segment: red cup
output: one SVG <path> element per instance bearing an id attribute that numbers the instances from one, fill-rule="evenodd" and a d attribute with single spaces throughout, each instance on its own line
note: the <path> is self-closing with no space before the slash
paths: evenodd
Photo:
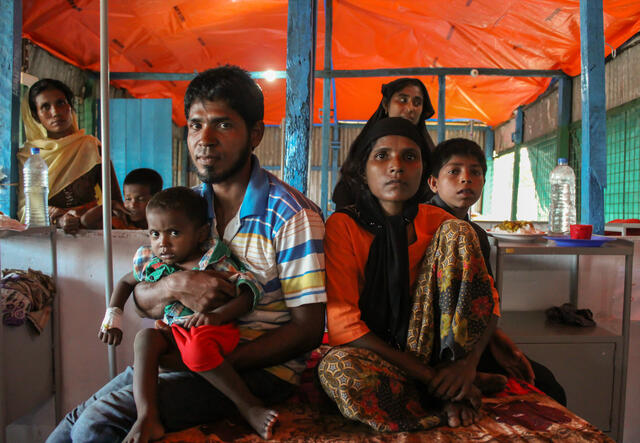
<path id="1" fill-rule="evenodd" d="M 592 225 L 580 224 L 574 224 L 570 226 L 570 237 L 573 239 L 582 239 L 586 240 L 591 239 L 593 227 Z"/>

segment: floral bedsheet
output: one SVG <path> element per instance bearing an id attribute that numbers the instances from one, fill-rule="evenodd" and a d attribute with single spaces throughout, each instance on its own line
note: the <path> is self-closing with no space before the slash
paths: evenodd
<path id="1" fill-rule="evenodd" d="M 471 426 L 455 428 L 443 426 L 419 432 L 377 433 L 364 425 L 344 418 L 322 391 L 315 379 L 313 369 L 309 368 L 303 375 L 303 380 L 299 392 L 286 403 L 276 408 L 279 412 L 279 421 L 274 430 L 272 442 L 421 442 L 425 441 L 444 442 L 546 442 L 552 441 L 575 442 L 614 442 L 609 437 L 585 420 L 576 415 L 527 383 L 514 379 L 509 379 L 506 389 L 497 395 L 484 398 L 480 419 Z M 250 443 L 265 442 L 238 416 L 166 435 L 161 441 L 165 443 L 192 442 L 239 442 Z"/>

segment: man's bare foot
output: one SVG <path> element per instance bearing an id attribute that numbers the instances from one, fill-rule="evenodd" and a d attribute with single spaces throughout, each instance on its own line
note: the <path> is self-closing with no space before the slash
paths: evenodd
<path id="1" fill-rule="evenodd" d="M 273 433 L 273 429 L 278 420 L 278 414 L 276 411 L 260 406 L 254 406 L 240 412 L 247 421 L 248 421 L 251 426 L 262 438 L 267 440 L 271 438 Z"/>
<path id="2" fill-rule="evenodd" d="M 456 402 L 449 401 L 445 403 L 444 409 L 447 419 L 448 426 L 453 427 L 457 427 L 461 425 L 468 426 L 472 424 L 478 416 L 478 411 L 471 406 L 468 401 Z"/>
<path id="3" fill-rule="evenodd" d="M 138 417 L 138 418 L 125 438 L 124 438 L 123 443 L 146 443 L 150 441 L 159 439 L 165 435 L 165 430 L 163 425 L 158 419 L 154 419 L 147 417 Z"/>
<path id="4" fill-rule="evenodd" d="M 484 395 L 492 394 L 503 391 L 505 388 L 507 383 L 507 379 L 505 376 L 498 374 L 486 373 L 478 372 L 474 381 L 474 383 L 480 390 Z"/>

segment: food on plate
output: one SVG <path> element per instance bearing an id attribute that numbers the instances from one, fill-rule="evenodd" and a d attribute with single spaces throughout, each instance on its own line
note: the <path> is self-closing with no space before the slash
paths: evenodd
<path id="1" fill-rule="evenodd" d="M 494 233 L 515 234 L 520 234 L 529 235 L 538 234 L 542 234 L 545 232 L 537 230 L 531 222 L 525 221 L 505 221 L 493 227 L 490 231 Z"/>

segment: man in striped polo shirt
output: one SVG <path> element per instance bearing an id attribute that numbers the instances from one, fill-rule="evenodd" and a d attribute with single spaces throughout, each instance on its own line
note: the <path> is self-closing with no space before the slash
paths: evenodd
<path id="1" fill-rule="evenodd" d="M 202 185 L 198 187 L 209 202 L 212 221 L 212 235 L 222 239 L 264 286 L 265 295 L 252 312 L 238 319 L 242 342 L 226 359 L 241 375 L 252 392 L 268 404 L 278 403 L 290 396 L 297 384 L 309 352 L 319 344 L 324 330 L 324 305 L 326 301 L 323 246 L 324 226 L 320 209 L 300 193 L 260 167 L 252 151 L 262 140 L 264 104 L 261 90 L 245 71 L 232 65 L 201 72 L 190 84 L 185 95 L 185 112 L 188 123 L 188 148 Z M 49 442 L 72 441 L 112 442 L 122 440 L 136 420 L 136 410 L 132 392 L 132 369 L 128 368 L 87 401 L 68 414 L 49 437 Z M 161 419 L 168 433 L 226 416 L 235 408 L 228 399 L 197 374 L 182 370 L 160 373 L 158 403 Z M 213 271 L 183 271 L 167 276 L 155 283 L 141 283 L 136 286 L 133 298 L 139 311 L 147 317 L 161 318 L 165 305 L 178 300 L 196 312 L 206 312 L 225 302 L 235 289 L 225 273 Z"/>

